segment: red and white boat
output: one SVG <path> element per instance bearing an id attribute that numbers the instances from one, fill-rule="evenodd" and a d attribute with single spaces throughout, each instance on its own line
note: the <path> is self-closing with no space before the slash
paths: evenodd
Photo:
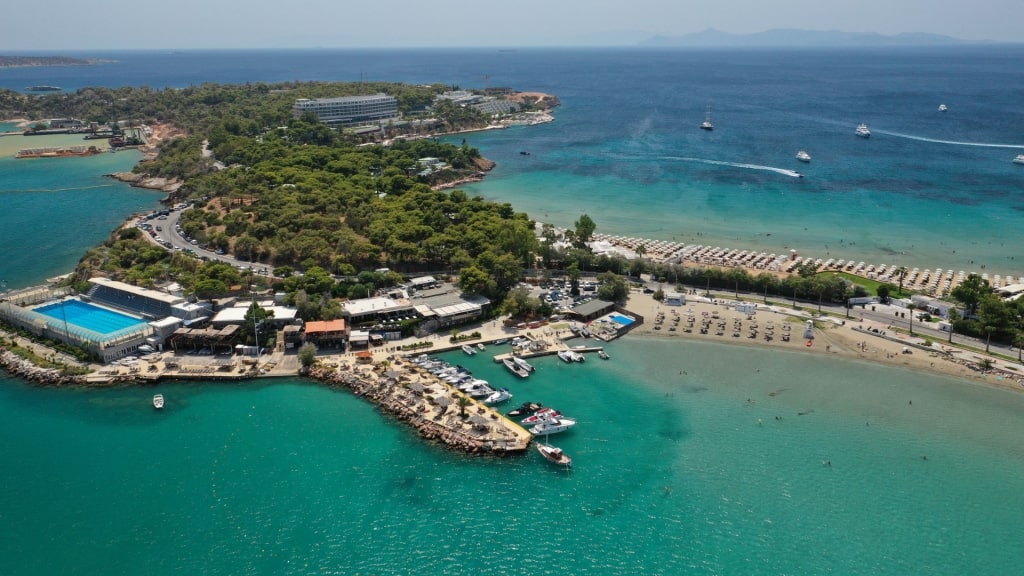
<path id="1" fill-rule="evenodd" d="M 521 425 L 531 426 L 552 418 L 556 418 L 562 414 L 560 412 L 551 408 L 543 408 L 521 421 Z"/>
<path id="2" fill-rule="evenodd" d="M 572 464 L 572 458 L 566 454 L 559 448 L 541 442 L 537 442 L 536 445 L 538 451 L 544 458 L 553 463 L 566 466 L 567 468 L 571 468 Z"/>

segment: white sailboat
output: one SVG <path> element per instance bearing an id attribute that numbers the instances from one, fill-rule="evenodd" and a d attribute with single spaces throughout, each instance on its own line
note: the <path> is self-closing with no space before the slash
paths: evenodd
<path id="1" fill-rule="evenodd" d="M 701 130 L 712 131 L 714 128 L 711 117 L 711 107 L 709 104 L 707 107 L 705 119 L 700 126 Z"/>

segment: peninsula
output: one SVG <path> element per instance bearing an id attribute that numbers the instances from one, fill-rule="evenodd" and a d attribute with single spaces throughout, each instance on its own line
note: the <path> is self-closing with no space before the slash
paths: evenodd
<path id="1" fill-rule="evenodd" d="M 89 66 L 106 61 L 94 59 L 86 59 L 58 56 L 18 56 L 0 55 L 0 68 L 27 67 L 45 67 L 68 66 Z"/>

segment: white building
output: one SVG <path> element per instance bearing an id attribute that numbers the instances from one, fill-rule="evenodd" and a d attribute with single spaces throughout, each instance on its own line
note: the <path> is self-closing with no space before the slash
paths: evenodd
<path id="1" fill-rule="evenodd" d="M 318 99 L 298 99 L 293 106 L 293 117 L 297 119 L 305 112 L 311 112 L 323 123 L 333 127 L 342 127 L 372 124 L 380 124 L 390 120 L 399 118 L 397 98 L 381 93 L 371 95 Z"/>

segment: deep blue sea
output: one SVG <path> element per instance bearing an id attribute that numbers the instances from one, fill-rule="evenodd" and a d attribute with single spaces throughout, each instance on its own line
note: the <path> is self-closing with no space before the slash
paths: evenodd
<path id="1" fill-rule="evenodd" d="M 43 390 L 0 376 L 0 574 L 669 574 L 1014 574 L 1024 561 L 1017 536 L 1024 499 L 1024 396 L 965 381 L 809 355 L 708 343 L 627 339 L 609 347 L 613 360 L 575 365 L 540 361 L 537 375 L 519 382 L 480 356 L 457 360 L 517 396 L 557 406 L 581 422 L 556 442 L 576 459 L 573 473 L 552 468 L 535 454 L 500 460 L 469 458 L 429 446 L 356 397 L 297 379 L 238 384 L 161 383 L 168 407 L 157 415 L 149 405 L 153 389 Z M 443 82 L 471 87 L 503 86 L 554 93 L 562 99 L 555 123 L 465 136 L 499 165 L 473 192 L 512 204 L 540 220 L 566 226 L 587 212 L 604 232 L 898 264 L 1024 275 L 1016 261 L 1024 168 L 1010 162 L 1024 147 L 1022 47 L 802 51 L 494 50 L 73 53 L 119 61 L 90 68 L 0 69 L 0 86 L 18 89 L 34 84 L 178 87 L 205 82 L 308 80 Z M 115 153 L 82 159 L 14 160 L 12 136 L 0 137 L 0 275 L 13 289 L 65 271 L 130 213 L 152 208 L 161 196 L 114 183 L 100 175 L 129 168 L 138 157 Z M 709 104 L 717 127 L 711 134 L 697 129 Z M 861 121 L 874 132 L 868 141 L 852 135 Z M 792 157 L 803 148 L 814 158 L 807 166 Z"/>

